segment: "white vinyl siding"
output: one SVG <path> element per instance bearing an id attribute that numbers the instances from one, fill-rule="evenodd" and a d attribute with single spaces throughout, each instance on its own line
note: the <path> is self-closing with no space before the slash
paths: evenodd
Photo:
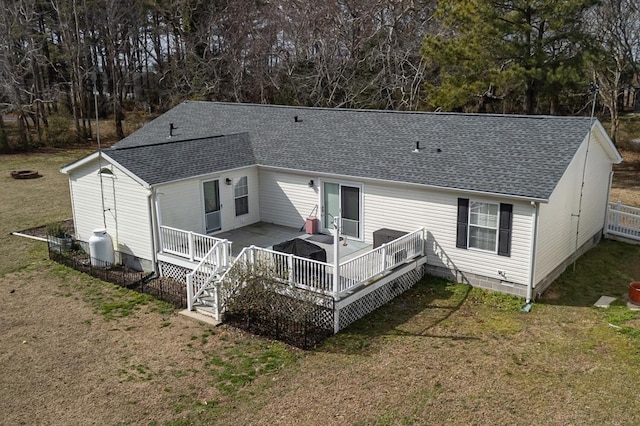
<path id="1" fill-rule="evenodd" d="M 260 184 L 260 204 L 261 212 L 260 219 L 265 222 L 297 228 L 301 227 L 310 213 L 319 202 L 318 187 L 318 180 L 309 175 L 290 174 L 266 170 L 260 170 L 259 174 Z M 317 183 L 311 188 L 308 184 L 311 178 Z"/>
<path id="2" fill-rule="evenodd" d="M 554 191 L 548 204 L 541 204 L 540 211 L 535 271 L 535 283 L 539 282 L 575 252 L 576 244 L 577 216 L 580 200 L 580 187 L 582 183 L 583 169 L 587 145 L 585 139 Z M 611 160 L 603 148 L 596 128 L 590 143 L 583 195 L 578 244 L 579 248 L 604 227 Z"/>
<path id="3" fill-rule="evenodd" d="M 526 285 L 529 277 L 530 247 L 533 209 L 528 202 L 515 202 L 511 200 L 502 200 L 513 204 L 513 214 L 511 252 L 509 257 L 477 250 L 456 249 L 457 203 L 458 197 L 470 197 L 444 191 L 423 190 L 399 185 L 373 185 L 365 184 L 364 207 L 365 239 L 371 243 L 373 231 L 382 228 L 387 228 L 404 231 L 412 231 L 423 225 L 427 230 L 427 261 L 428 265 L 450 268 L 456 268 L 461 271 Z M 472 195 L 473 200 L 499 204 L 499 200 L 479 198 Z M 504 271 L 506 278 L 498 274 L 498 270 Z"/>
<path id="4" fill-rule="evenodd" d="M 156 189 L 160 212 L 161 224 L 172 227 L 204 234 L 205 233 L 204 202 L 202 182 L 219 179 L 219 192 L 221 208 L 221 231 L 226 231 L 251 224 L 260 220 L 260 212 L 257 167 L 251 166 L 246 168 L 208 175 L 182 181 L 160 185 Z M 236 216 L 234 183 L 239 181 L 242 177 L 247 177 L 248 205 L 248 214 Z M 230 185 L 226 184 L 226 179 L 232 180 Z"/>
<path id="5" fill-rule="evenodd" d="M 510 257 L 500 256 L 494 253 L 456 248 L 457 200 L 461 195 L 451 192 L 418 189 L 399 184 L 387 184 L 366 182 L 362 185 L 363 213 L 363 239 L 369 243 L 373 243 L 373 232 L 382 228 L 387 228 L 409 232 L 421 227 L 426 227 L 428 240 L 427 262 L 432 265 L 445 267 L 504 280 L 524 285 L 528 284 L 531 241 L 532 216 L 533 210 L 529 202 L 502 201 L 513 203 L 513 217 L 511 251 Z M 319 200 L 318 187 L 308 188 L 310 176 L 260 170 L 260 201 L 262 221 L 299 228 Z M 500 200 L 471 197 L 478 201 L 499 204 Z M 504 271 L 506 278 L 499 275 L 498 270 Z"/>
<path id="6" fill-rule="evenodd" d="M 193 232 L 204 233 L 204 206 L 201 189 L 201 182 L 198 180 L 187 180 L 159 186 L 156 189 L 157 204 L 159 205 L 159 222 L 162 225 Z M 224 182 L 220 182 L 220 189 L 223 190 Z"/>
<path id="7" fill-rule="evenodd" d="M 102 181 L 103 187 L 106 228 L 113 242 L 115 250 L 127 253 L 149 260 L 153 258 L 152 254 L 151 231 L 149 220 L 148 191 L 122 171 L 103 159 L 102 167 L 111 171 L 112 175 L 103 175 Z M 70 183 L 77 240 L 88 241 L 94 229 L 104 228 L 100 184 L 100 176 L 98 172 L 98 163 L 96 159 L 70 172 Z"/>

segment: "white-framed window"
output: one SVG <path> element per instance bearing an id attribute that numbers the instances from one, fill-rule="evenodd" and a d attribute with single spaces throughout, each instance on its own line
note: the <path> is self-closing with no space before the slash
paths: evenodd
<path id="1" fill-rule="evenodd" d="M 235 210 L 236 216 L 244 215 L 249 213 L 248 198 L 248 180 L 247 176 L 243 176 L 236 181 L 234 185 L 235 206 Z"/>
<path id="2" fill-rule="evenodd" d="M 495 253 L 500 256 L 511 256 L 511 246 L 513 219 L 513 205 L 508 203 L 484 202 L 462 198 L 458 198 L 456 238 L 456 247 L 464 249 L 470 248 Z"/>
<path id="3" fill-rule="evenodd" d="M 493 252 L 497 251 L 498 232 L 499 216 L 499 204 L 475 201 L 470 200 L 469 207 L 468 247 Z"/>

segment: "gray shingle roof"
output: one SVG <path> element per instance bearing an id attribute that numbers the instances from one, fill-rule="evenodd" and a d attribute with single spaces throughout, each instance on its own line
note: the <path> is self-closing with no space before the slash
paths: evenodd
<path id="1" fill-rule="evenodd" d="M 256 164 L 247 132 L 233 135 L 203 138 L 184 141 L 172 141 L 156 144 L 129 148 L 109 149 L 102 151 L 107 155 L 151 185 L 197 176 L 220 170 L 226 170 Z"/>
<path id="2" fill-rule="evenodd" d="M 336 109 L 200 102 L 186 102 L 169 111 L 114 146 L 109 155 L 115 158 L 127 159 L 123 165 L 149 183 L 153 184 L 191 175 L 228 169 L 250 163 L 313 172 L 352 176 L 541 199 L 548 199 L 589 130 L 590 120 L 586 117 L 530 116 L 407 112 Z M 230 135 L 247 132 L 249 141 L 244 138 L 210 138 L 217 135 Z M 208 164 L 199 144 L 205 144 L 209 157 L 215 158 Z M 175 125 L 174 136 L 168 139 L 170 122 Z M 422 149 L 418 153 L 412 152 L 418 140 Z M 176 143 L 206 137 L 200 141 Z"/>

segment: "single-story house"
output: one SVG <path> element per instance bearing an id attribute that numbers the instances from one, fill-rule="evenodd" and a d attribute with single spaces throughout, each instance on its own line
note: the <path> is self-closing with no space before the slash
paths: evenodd
<path id="1" fill-rule="evenodd" d="M 106 228 L 116 250 L 137 256 L 145 268 L 170 271 L 169 242 L 179 232 L 212 237 L 260 222 L 298 229 L 312 212 L 316 212 L 319 232 L 332 233 L 333 217 L 341 216 L 341 235 L 353 243 L 372 244 L 377 230 L 409 231 L 424 229 L 424 271 L 471 284 L 532 299 L 549 285 L 575 258 L 599 241 L 605 222 L 613 164 L 621 163 L 621 157 L 598 120 L 582 117 L 441 113 L 338 109 L 205 102 L 184 102 L 109 148 L 90 155 L 60 169 L 69 176 L 76 239 L 87 241 L 95 228 Z M 193 256 L 172 264 L 188 270 L 204 255 Z"/>

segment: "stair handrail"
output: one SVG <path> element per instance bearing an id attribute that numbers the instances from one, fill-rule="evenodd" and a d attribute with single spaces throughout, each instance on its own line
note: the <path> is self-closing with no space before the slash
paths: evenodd
<path id="1" fill-rule="evenodd" d="M 228 264 L 229 258 L 228 240 L 220 240 L 213 245 L 194 269 L 190 272 L 186 274 L 187 286 L 187 310 L 193 310 L 193 303 L 207 288 L 208 284 L 212 282 L 215 278 L 217 273 Z M 205 267 L 205 265 L 212 268 L 207 277 L 194 292 L 194 276 L 199 272 L 204 272 Z M 209 259 L 215 252 L 217 259 Z M 220 246 L 222 246 L 224 250 L 219 250 Z"/>
<path id="2" fill-rule="evenodd" d="M 252 247 L 244 247 L 235 259 L 229 264 L 227 269 L 225 271 L 217 280 L 219 282 L 223 282 L 227 277 L 227 276 L 234 267 L 239 261 L 241 259 L 246 257 L 247 253 Z"/>

